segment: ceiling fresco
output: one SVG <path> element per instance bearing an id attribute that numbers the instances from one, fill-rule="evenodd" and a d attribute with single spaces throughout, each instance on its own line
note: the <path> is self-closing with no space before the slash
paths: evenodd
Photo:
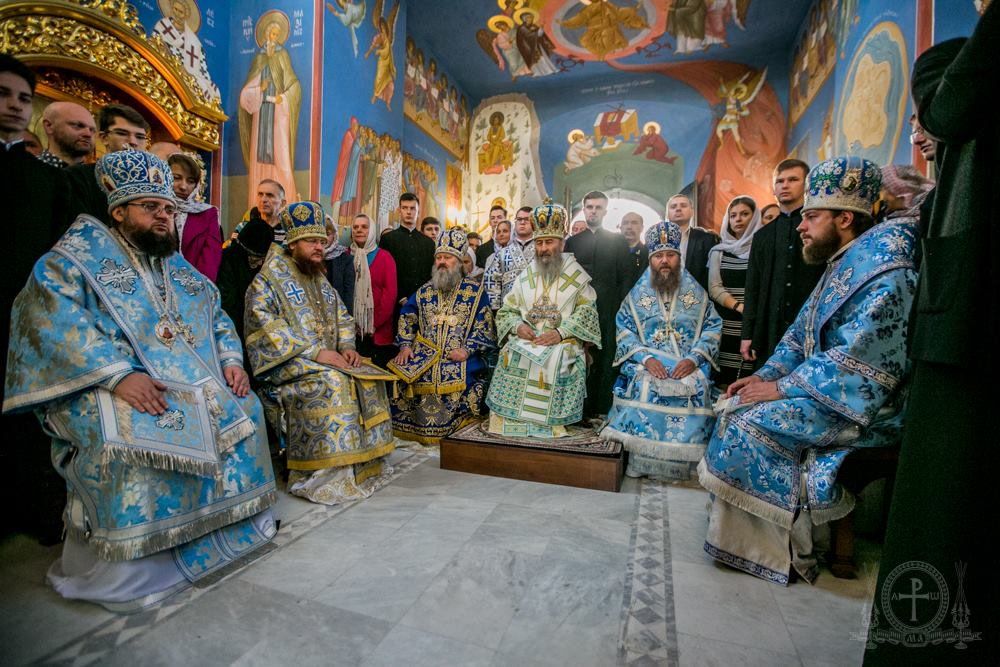
<path id="1" fill-rule="evenodd" d="M 794 43 L 811 0 L 466 0 L 462 2 L 443 2 L 439 0 L 408 0 L 408 32 L 436 55 L 443 65 L 461 77 L 461 83 L 474 99 L 507 92 L 534 92 L 553 84 L 578 86 L 605 76 L 615 70 L 658 64 L 724 60 L 765 66 Z"/>

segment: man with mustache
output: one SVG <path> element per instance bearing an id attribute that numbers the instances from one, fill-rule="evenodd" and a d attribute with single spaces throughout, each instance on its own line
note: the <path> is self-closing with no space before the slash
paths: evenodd
<path id="1" fill-rule="evenodd" d="M 874 224 L 873 212 L 882 181 L 878 165 L 857 157 L 840 157 L 820 163 L 808 174 L 808 186 L 799 226 L 805 263 L 826 268 L 815 289 L 770 358 L 754 374 L 731 383 L 724 397 L 732 399 L 698 468 L 700 484 L 714 494 L 705 551 L 721 562 L 773 582 L 787 584 L 794 571 L 811 582 L 817 573 L 813 534 L 814 528 L 847 515 L 854 507 L 854 497 L 837 484 L 837 473 L 846 455 L 857 448 L 894 446 L 899 442 L 909 370 L 905 322 L 914 300 L 917 276 L 913 261 L 919 228 L 915 217 L 898 217 Z"/>
<path id="2" fill-rule="evenodd" d="M 276 530 L 269 508 L 276 499 L 263 413 L 243 368 L 241 344 L 230 319 L 221 309 L 218 289 L 179 254 L 174 219 L 176 205 L 169 166 L 150 152 L 124 151 L 105 154 L 96 164 L 95 175 L 106 196 L 110 227 L 88 215 L 80 215 L 51 251 L 40 259 L 14 305 L 4 411 L 36 410 L 52 434 L 51 460 L 69 488 L 65 513 L 66 539 L 61 558 L 49 569 L 48 580 L 63 597 L 93 601 L 116 611 L 133 611 L 162 600 L 269 542 Z"/>
<path id="3" fill-rule="evenodd" d="M 497 314 L 497 335 L 503 346 L 487 399 L 491 411 L 489 431 L 505 436 L 555 438 L 567 435 L 566 426 L 582 420 L 586 391 L 586 365 L 585 342 L 601 347 L 601 334 L 596 307 L 597 294 L 591 284 L 591 278 L 571 254 L 561 252 L 568 218 L 564 207 L 547 202 L 533 210 L 531 218 L 534 240 L 534 259 L 517 277 Z"/>
<path id="4" fill-rule="evenodd" d="M 682 480 L 691 478 L 710 438 L 716 418 L 711 406 L 711 383 L 709 376 L 719 350 L 722 322 L 705 290 L 682 265 L 680 251 L 683 231 L 674 222 L 664 221 L 651 228 L 645 236 L 649 254 L 649 266 L 627 296 L 617 314 L 617 348 L 613 364 L 620 369 L 608 425 L 600 432 L 603 438 L 622 442 L 630 453 L 626 474 L 633 477 L 644 476 Z"/>
<path id="5" fill-rule="evenodd" d="M 285 433 L 290 493 L 327 505 L 369 497 L 388 480 L 392 469 L 382 461 L 393 449 L 388 400 L 384 380 L 392 376 L 363 362 L 355 347 L 355 323 L 341 299 L 326 278 L 325 252 L 327 235 L 323 210 L 316 202 L 291 202 L 280 214 L 287 248 L 272 245 L 264 265 L 252 282 L 246 296 L 246 351 L 255 376 L 263 385 L 259 392 L 274 431 Z"/>
<path id="6" fill-rule="evenodd" d="M 393 432 L 399 438 L 434 446 L 469 420 L 482 415 L 482 401 L 486 388 L 484 356 L 496 348 L 492 311 L 482 283 L 467 277 L 463 264 L 468 248 L 466 232 L 456 227 L 442 232 L 438 238 L 431 278 L 406 300 L 400 313 L 396 342 L 401 352 L 387 365 L 402 380 L 399 397 L 392 401 Z"/>

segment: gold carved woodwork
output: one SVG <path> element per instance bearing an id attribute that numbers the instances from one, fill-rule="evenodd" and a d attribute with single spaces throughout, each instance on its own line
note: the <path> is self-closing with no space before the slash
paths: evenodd
<path id="1" fill-rule="evenodd" d="M 158 37 L 147 38 L 133 6 L 122 0 L 54 0 L 49 2 L 16 2 L 0 6 L 0 52 L 15 54 L 31 66 L 46 66 L 73 71 L 92 76 L 128 92 L 145 103 L 147 107 L 164 125 L 175 141 L 207 150 L 220 149 L 220 124 L 228 118 L 221 110 L 219 100 L 207 98 L 195 80 Z M 64 75 L 62 81 L 55 79 L 41 82 L 82 86 L 80 98 L 89 100 L 85 81 Z M 98 91 L 90 85 L 88 94 L 95 95 Z"/>

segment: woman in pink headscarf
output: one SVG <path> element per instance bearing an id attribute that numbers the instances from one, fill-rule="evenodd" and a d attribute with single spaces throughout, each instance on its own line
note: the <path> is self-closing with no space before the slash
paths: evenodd
<path id="1" fill-rule="evenodd" d="M 919 208 L 930 191 L 934 186 L 934 181 L 927 178 L 914 167 L 907 165 L 890 165 L 882 168 L 882 189 L 881 198 L 886 204 L 889 218 L 904 216 L 911 210 Z"/>

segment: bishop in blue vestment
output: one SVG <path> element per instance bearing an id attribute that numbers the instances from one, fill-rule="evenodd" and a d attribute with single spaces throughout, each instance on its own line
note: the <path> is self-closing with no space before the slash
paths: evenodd
<path id="1" fill-rule="evenodd" d="M 50 252 L 40 258 L 13 308 L 4 411 L 34 410 L 52 436 L 52 461 L 67 483 L 66 540 L 61 558 L 49 569 L 48 580 L 63 597 L 95 601 L 114 611 L 131 611 L 158 602 L 270 542 L 276 530 L 269 508 L 277 498 L 260 403 L 250 390 L 239 339 L 228 316 L 222 311 L 218 289 L 179 254 L 173 215 L 176 209 L 169 166 L 151 153 L 127 151 L 107 154 L 98 161 L 95 174 L 107 194 L 112 227 L 82 214 Z"/>
<path id="2" fill-rule="evenodd" d="M 715 363 L 720 341 L 722 322 L 705 290 L 680 263 L 681 229 L 674 223 L 664 221 L 650 228 L 646 235 L 650 266 L 630 291 L 616 315 L 617 346 L 614 364 L 621 371 L 614 388 L 613 405 L 601 437 L 622 442 L 630 453 L 626 474 L 635 477 L 646 475 L 682 480 L 691 479 L 704 452 L 715 423 L 711 402 L 710 372 Z"/>
<path id="3" fill-rule="evenodd" d="M 730 385 L 727 394 L 736 405 L 720 419 L 699 469 L 700 483 L 714 495 L 705 551 L 721 562 L 767 580 L 787 585 L 793 569 L 811 582 L 817 573 L 813 544 L 813 528 L 849 514 L 855 501 L 837 482 L 837 473 L 846 456 L 858 448 L 897 445 L 899 438 L 909 365 L 906 356 L 906 322 L 913 300 L 917 275 L 913 260 L 918 224 L 913 218 L 897 218 L 873 224 L 872 212 L 882 184 L 878 166 L 868 161 L 853 157 L 827 160 L 811 170 L 800 227 L 806 262 L 827 264 L 821 280 L 772 355 L 759 371 Z"/>

